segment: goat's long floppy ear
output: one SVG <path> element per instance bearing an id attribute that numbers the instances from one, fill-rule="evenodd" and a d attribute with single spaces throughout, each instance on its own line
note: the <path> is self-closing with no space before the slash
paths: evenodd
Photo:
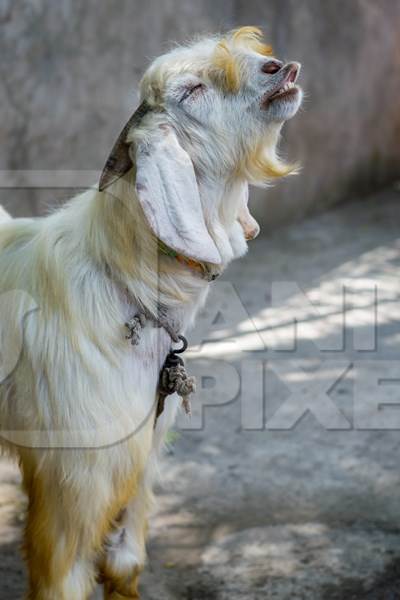
<path id="1" fill-rule="evenodd" d="M 133 163 L 129 153 L 129 143 L 127 143 L 127 137 L 130 130 L 139 125 L 142 119 L 151 109 L 150 105 L 144 100 L 128 121 L 121 132 L 116 141 L 106 162 L 101 175 L 99 183 L 99 191 L 103 191 L 110 185 L 129 171 L 132 167 Z"/>
<path id="2" fill-rule="evenodd" d="M 146 218 L 154 234 L 168 246 L 177 252 L 196 260 L 217 264 L 221 264 L 221 256 L 208 231 L 204 217 L 195 173 L 192 161 L 186 151 L 181 147 L 173 130 L 167 125 L 160 125 L 153 139 L 138 144 L 136 151 L 136 191 Z"/>

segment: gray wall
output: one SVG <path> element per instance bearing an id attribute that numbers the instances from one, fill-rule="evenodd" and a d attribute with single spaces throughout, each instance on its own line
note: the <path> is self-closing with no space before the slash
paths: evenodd
<path id="1" fill-rule="evenodd" d="M 264 28 L 279 57 L 300 60 L 303 64 L 302 81 L 307 93 L 304 109 L 285 131 L 283 149 L 290 157 L 302 159 L 303 173 L 282 183 L 272 190 L 257 192 L 253 208 L 265 226 L 270 226 L 369 191 L 398 177 L 400 165 L 400 3 L 395 0 L 193 0 L 0 0 L 0 107 L 0 169 L 100 169 L 113 140 L 135 105 L 137 80 L 149 59 L 168 49 L 168 42 L 184 40 L 194 33 L 212 31 L 242 24 L 256 24 Z M 1 190 L 0 199 L 15 214 L 43 211 L 46 206 L 71 195 L 72 190 Z"/>

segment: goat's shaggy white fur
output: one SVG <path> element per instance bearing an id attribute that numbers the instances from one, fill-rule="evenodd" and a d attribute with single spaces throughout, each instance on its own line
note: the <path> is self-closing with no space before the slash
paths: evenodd
<path id="1" fill-rule="evenodd" d="M 233 259 L 246 251 L 246 240 L 258 234 L 258 226 L 247 210 L 247 182 L 263 184 L 292 170 L 277 159 L 275 148 L 282 122 L 294 115 L 301 101 L 301 90 L 293 85 L 298 71 L 297 62 L 284 66 L 271 57 L 268 47 L 261 43 L 257 29 L 243 28 L 222 38 L 207 38 L 177 49 L 153 62 L 143 79 L 141 90 L 150 110 L 129 130 L 123 144 L 134 168 L 101 191 L 87 191 L 47 218 L 8 220 L 6 213 L 0 215 L 0 291 L 2 295 L 2 330 L 7 332 L 8 352 L 21 350 L 0 387 L 0 422 L 4 447 L 19 457 L 29 504 L 25 541 L 31 600 L 82 600 L 88 597 L 100 573 L 105 586 L 106 599 L 137 598 L 137 576 L 144 563 L 147 514 L 152 503 L 152 485 L 164 436 L 174 419 L 179 399 L 170 398 L 154 429 L 155 400 L 159 371 L 172 342 L 164 329 L 149 325 L 143 329 L 140 344 L 133 348 L 125 339 L 124 324 L 141 306 L 154 315 L 160 305 L 167 310 L 167 318 L 183 333 L 206 298 L 209 283 L 187 264 L 159 252 L 159 241 L 217 274 Z"/>

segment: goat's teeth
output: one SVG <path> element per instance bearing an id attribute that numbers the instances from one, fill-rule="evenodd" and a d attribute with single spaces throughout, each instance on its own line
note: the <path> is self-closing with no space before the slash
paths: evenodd
<path id="1" fill-rule="evenodd" d="M 274 95 L 277 95 L 282 94 L 286 92 L 295 87 L 295 83 L 293 82 L 287 82 L 280 88 L 276 91 Z"/>

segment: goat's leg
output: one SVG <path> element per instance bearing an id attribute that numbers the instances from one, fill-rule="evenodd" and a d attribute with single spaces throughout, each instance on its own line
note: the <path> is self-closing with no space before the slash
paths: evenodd
<path id="1" fill-rule="evenodd" d="M 110 471 L 94 461 L 92 470 L 84 469 L 84 454 L 76 456 L 76 471 L 65 472 L 70 462 L 62 468 L 63 458 L 59 455 L 55 462 L 42 460 L 40 468 L 29 466 L 23 460 L 24 482 L 29 498 L 28 516 L 25 537 L 25 551 L 29 574 L 29 600 L 87 600 L 95 584 L 97 562 L 103 550 L 104 541 L 121 509 L 126 506 L 135 491 L 135 476 L 126 482 L 125 490 L 121 491 L 121 485 L 117 490 Z"/>
<path id="2" fill-rule="evenodd" d="M 150 485 L 145 475 L 140 482 L 136 496 L 121 514 L 118 525 L 107 538 L 106 553 L 102 570 L 104 581 L 104 600 L 135 600 L 139 598 L 138 587 L 138 579 L 144 565 L 146 552 L 145 547 L 148 514 L 153 499 Z"/>
<path id="3" fill-rule="evenodd" d="M 25 533 L 24 548 L 29 577 L 29 587 L 28 600 L 86 600 L 93 588 L 95 575 L 94 568 L 95 558 L 93 549 L 86 548 L 82 551 L 79 542 L 82 536 L 81 523 L 72 523 L 72 517 L 61 498 L 62 492 L 56 481 L 52 482 L 52 487 L 42 486 L 42 482 L 36 479 L 29 492 L 29 505 L 27 523 Z M 59 490 L 60 502 L 58 506 L 56 500 L 57 489 Z M 96 532 L 90 532 L 93 537 Z"/>

